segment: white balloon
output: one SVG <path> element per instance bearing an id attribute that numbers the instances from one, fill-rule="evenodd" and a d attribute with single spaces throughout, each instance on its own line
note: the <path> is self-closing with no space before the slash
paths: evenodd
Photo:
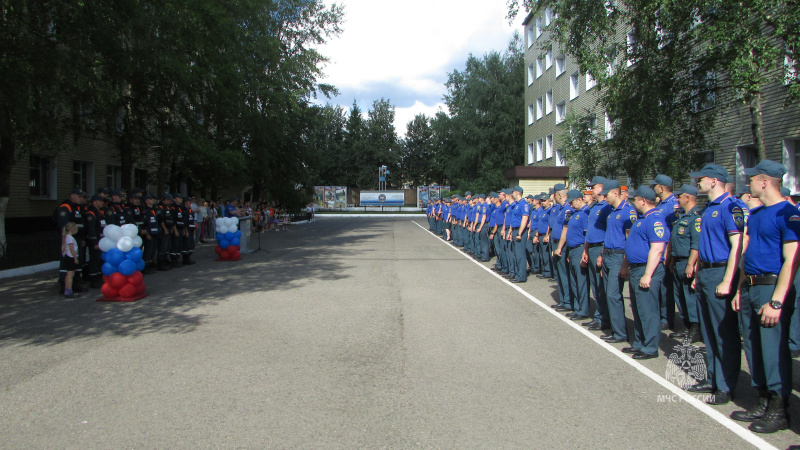
<path id="1" fill-rule="evenodd" d="M 235 227 L 238 225 L 239 219 L 236 217 L 232 217 L 228 219 L 230 219 L 229 228 L 231 227 Z"/>
<path id="2" fill-rule="evenodd" d="M 218 228 L 224 226 L 224 218 L 218 217 L 215 222 L 216 227 Z"/>
<path id="3" fill-rule="evenodd" d="M 122 231 L 119 226 L 111 224 L 106 226 L 103 230 L 104 236 L 108 238 L 115 243 L 123 236 Z"/>
<path id="4" fill-rule="evenodd" d="M 137 235 L 132 238 L 134 245 L 134 247 L 141 248 L 143 244 L 143 241 L 141 237 Z"/>
<path id="5" fill-rule="evenodd" d="M 117 247 L 120 251 L 124 252 L 128 252 L 132 249 L 134 245 L 134 240 L 129 237 L 125 236 L 121 238 L 120 238 L 118 242 L 117 243 Z"/>
<path id="6" fill-rule="evenodd" d="M 224 233 L 228 232 L 228 227 L 226 226 L 221 226 L 217 227 L 217 233 L 226 234 Z"/>
<path id="7" fill-rule="evenodd" d="M 103 237 L 99 242 L 98 245 L 101 251 L 103 252 L 107 252 L 112 249 L 116 247 L 116 245 L 114 241 L 107 237 Z"/>
<path id="8" fill-rule="evenodd" d="M 126 224 L 122 226 L 121 225 L 122 235 L 125 236 L 132 238 L 138 234 L 138 227 L 134 224 Z"/>

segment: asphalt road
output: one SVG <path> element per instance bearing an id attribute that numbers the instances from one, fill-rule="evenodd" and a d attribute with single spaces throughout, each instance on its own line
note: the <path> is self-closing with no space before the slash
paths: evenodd
<path id="1" fill-rule="evenodd" d="M 536 278 L 521 286 L 507 283 L 427 231 L 425 219 L 321 218 L 315 223 L 292 226 L 291 231 L 263 233 L 262 244 L 272 252 L 244 255 L 240 262 L 215 262 L 211 245 L 199 249 L 197 265 L 145 277 L 149 297 L 132 304 L 95 303 L 94 298 L 64 299 L 54 294 L 53 272 L 0 281 L 0 447 L 5 448 L 380 448 L 706 448 L 741 448 L 771 444 L 781 449 L 799 442 L 800 412 L 794 429 L 757 439 L 744 427 L 724 418 L 739 406 L 704 407 L 666 381 L 667 357 L 636 363 L 599 339 L 600 332 L 587 332 L 549 310 L 555 285 Z M 754 399 L 741 387 L 736 402 L 748 406 Z M 739 385 L 748 386 L 745 372 Z"/>

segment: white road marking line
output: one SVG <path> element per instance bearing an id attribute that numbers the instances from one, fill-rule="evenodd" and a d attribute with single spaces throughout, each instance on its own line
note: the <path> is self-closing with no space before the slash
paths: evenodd
<path id="1" fill-rule="evenodd" d="M 776 448 L 752 432 L 710 406 L 703 401 L 699 400 L 684 390 L 668 381 L 629 356 L 602 340 L 596 335 L 569 319 L 519 287 L 494 272 L 459 249 L 444 241 L 436 235 L 431 235 L 437 240 L 461 254 L 470 261 L 474 263 L 530 300 L 577 331 L 590 339 L 623 361 L 671 392 L 685 402 L 690 404 L 700 411 L 731 431 L 744 440 L 760 449 L 776 449 Z M 425 231 L 429 231 L 415 221 L 411 221 Z"/>

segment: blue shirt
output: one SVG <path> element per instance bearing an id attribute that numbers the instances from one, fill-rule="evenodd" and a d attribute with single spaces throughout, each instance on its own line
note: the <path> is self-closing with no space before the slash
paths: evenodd
<path id="1" fill-rule="evenodd" d="M 604 200 L 595 204 L 590 208 L 586 236 L 586 242 L 591 244 L 604 242 L 605 238 L 608 215 L 609 215 L 613 208 L 609 203 Z"/>
<path id="2" fill-rule="evenodd" d="M 784 261 L 782 246 L 784 242 L 797 241 L 800 234 L 800 212 L 786 200 L 771 206 L 765 206 L 755 209 L 749 217 L 747 234 L 749 238 L 748 246 L 744 254 L 744 270 L 747 275 L 779 274 Z"/>
<path id="3" fill-rule="evenodd" d="M 225 205 L 224 212 L 224 217 L 234 217 L 233 211 L 237 209 L 231 204 L 229 203 Z"/>
<path id="4" fill-rule="evenodd" d="M 680 206 L 677 200 L 672 193 L 669 197 L 659 203 L 656 209 L 658 209 L 664 219 L 665 220 L 670 231 L 672 231 L 675 222 L 679 216 L 679 213 L 681 210 Z"/>
<path id="5" fill-rule="evenodd" d="M 563 227 L 568 224 L 568 222 L 573 214 L 574 210 L 570 205 L 565 203 L 561 208 L 556 218 L 555 228 L 552 229 L 551 234 L 552 239 L 560 239 L 563 231 Z"/>
<path id="6" fill-rule="evenodd" d="M 701 220 L 701 229 L 699 243 L 699 256 L 702 261 L 713 263 L 728 262 L 731 246 L 728 235 L 742 233 L 744 222 L 743 210 L 736 204 L 728 193 L 724 193 L 714 200 L 709 202 Z"/>
<path id="7" fill-rule="evenodd" d="M 530 205 L 523 199 L 513 203 L 511 211 L 511 227 L 516 228 L 521 226 L 523 216 L 529 216 L 530 212 Z"/>
<path id="8" fill-rule="evenodd" d="M 628 263 L 633 264 L 639 264 L 647 262 L 651 244 L 661 242 L 667 243 L 670 237 L 670 232 L 663 217 L 657 207 L 653 208 L 640 217 L 632 227 L 625 245 L 625 253 Z M 664 261 L 664 254 L 663 250 L 659 260 Z"/>
<path id="9" fill-rule="evenodd" d="M 512 208 L 514 203 L 513 200 L 509 200 L 511 201 L 503 202 L 507 205 L 504 211 L 503 226 L 508 227 L 512 226 L 511 225 L 511 216 Z"/>
<path id="10" fill-rule="evenodd" d="M 501 202 L 500 206 L 495 206 L 492 217 L 493 222 L 492 226 L 502 227 L 504 218 L 505 210 L 507 207 L 507 203 Z"/>
<path id="11" fill-rule="evenodd" d="M 637 220 L 638 215 L 633 207 L 624 199 L 620 204 L 609 213 L 606 223 L 606 233 L 604 243 L 604 248 L 611 249 L 624 249 L 626 241 L 626 233 Z"/>
<path id="12" fill-rule="evenodd" d="M 561 210 L 563 206 L 556 203 L 550 208 L 550 212 L 548 218 L 548 226 L 550 230 L 551 236 L 552 238 L 557 227 L 557 220 Z"/>
<path id="13" fill-rule="evenodd" d="M 586 240 L 586 235 L 590 212 L 589 206 L 584 206 L 584 207 L 572 213 L 567 226 L 568 226 L 566 240 L 567 238 L 566 247 L 572 247 L 578 246 L 584 244 Z"/>
<path id="14" fill-rule="evenodd" d="M 540 207 L 541 210 L 539 215 L 538 232 L 541 235 L 545 235 L 547 232 L 550 215 L 552 210 L 552 206 L 545 209 L 545 208 Z"/>

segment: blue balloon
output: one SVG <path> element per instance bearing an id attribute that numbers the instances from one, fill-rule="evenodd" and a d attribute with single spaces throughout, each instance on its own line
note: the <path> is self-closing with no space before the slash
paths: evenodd
<path id="1" fill-rule="evenodd" d="M 103 274 L 107 276 L 111 276 L 113 273 L 117 272 L 117 268 L 109 262 L 105 262 L 107 263 L 104 263 L 101 270 Z"/>
<path id="2" fill-rule="evenodd" d="M 228 240 L 224 239 L 220 239 L 218 243 L 219 245 L 222 249 L 226 249 L 230 244 Z"/>
<path id="3" fill-rule="evenodd" d="M 110 263 L 115 267 L 125 260 L 125 255 L 120 249 L 114 248 L 107 252 L 107 257 L 106 261 Z"/>
<path id="4" fill-rule="evenodd" d="M 140 248 L 136 247 L 134 247 L 129 251 L 125 253 L 125 258 L 134 262 L 135 263 L 140 260 L 142 260 L 142 252 Z"/>
<path id="5" fill-rule="evenodd" d="M 140 259 L 136 264 L 136 271 L 143 271 L 145 267 L 145 263 L 144 261 Z"/>
<path id="6" fill-rule="evenodd" d="M 101 258 L 103 261 L 107 261 L 107 254 L 106 252 L 102 252 L 101 254 Z"/>
<path id="7" fill-rule="evenodd" d="M 120 273 L 121 273 L 126 276 L 128 276 L 132 274 L 136 271 L 136 263 L 133 263 L 135 262 L 128 260 L 124 260 L 126 261 L 121 262 L 118 267 Z"/>
<path id="8" fill-rule="evenodd" d="M 225 240 L 230 241 L 235 237 L 233 232 L 226 232 L 224 238 Z"/>
<path id="9" fill-rule="evenodd" d="M 224 235 L 221 233 L 217 232 L 216 235 L 216 240 L 218 241 L 224 239 Z"/>
<path id="10" fill-rule="evenodd" d="M 239 246 L 240 244 L 240 239 L 237 237 L 235 237 L 231 240 L 230 245 L 235 246 Z"/>
<path id="11" fill-rule="evenodd" d="M 242 234 L 240 230 L 237 230 L 234 234 L 235 237 L 237 238 L 241 238 L 241 234 Z"/>

